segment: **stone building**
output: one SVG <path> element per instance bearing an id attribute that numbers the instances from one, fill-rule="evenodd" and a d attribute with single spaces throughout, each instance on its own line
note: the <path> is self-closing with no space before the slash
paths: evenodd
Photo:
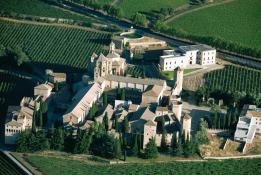
<path id="1" fill-rule="evenodd" d="M 5 124 L 5 144 L 15 144 L 16 140 L 17 137 L 19 133 L 27 129 L 31 129 L 32 128 L 32 124 L 34 109 L 34 104 L 38 104 L 38 105 L 35 107 L 39 109 L 39 104 L 34 101 L 32 98 L 26 97 L 24 98 L 23 98 L 20 104 L 20 106 L 9 106 L 8 109 Z"/>
<path id="2" fill-rule="evenodd" d="M 94 80 L 96 80 L 100 77 L 104 77 L 108 75 L 124 75 L 125 68 L 126 64 L 126 60 L 125 59 L 120 57 L 120 56 L 115 50 L 115 44 L 112 42 L 110 45 L 110 49 L 108 54 L 109 55 L 105 56 L 102 54 L 97 58 L 95 67 L 94 72 Z M 93 55 L 92 58 L 93 61 L 95 56 L 95 55 Z"/>
<path id="3" fill-rule="evenodd" d="M 65 84 L 66 82 L 66 73 L 60 73 L 51 71 L 53 70 L 48 69 L 46 70 L 46 74 L 48 77 L 48 81 L 54 84 L 54 83 Z"/>
<path id="4" fill-rule="evenodd" d="M 52 88 L 53 90 L 53 85 L 49 83 L 43 83 L 45 84 L 36 85 L 38 86 L 34 87 L 34 96 L 40 96 L 44 98 L 44 99 L 48 98 L 51 94 Z"/>

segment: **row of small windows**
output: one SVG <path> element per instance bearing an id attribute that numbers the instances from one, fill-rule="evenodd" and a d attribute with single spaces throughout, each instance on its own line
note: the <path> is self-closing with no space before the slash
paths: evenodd
<path id="1" fill-rule="evenodd" d="M 22 131 L 20 130 L 10 129 L 6 129 L 6 132 L 16 133 L 20 133 Z"/>
<path id="2" fill-rule="evenodd" d="M 170 66 L 172 63 L 173 62 L 169 62 Z M 166 62 L 166 65 L 168 65 L 168 62 Z M 180 62 L 183 63 L 183 60 Z M 173 63 L 176 64 L 176 61 Z"/>

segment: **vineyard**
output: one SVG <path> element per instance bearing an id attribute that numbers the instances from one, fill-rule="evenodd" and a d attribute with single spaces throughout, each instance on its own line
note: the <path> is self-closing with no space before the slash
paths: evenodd
<path id="1" fill-rule="evenodd" d="M 31 80 L 28 80 L 23 78 L 12 75 L 8 73 L 4 73 L 0 72 L 0 125 L 3 123 L 4 119 L 4 115 L 8 105 L 15 105 L 19 104 L 23 96 L 33 96 L 33 88 L 35 84 L 36 83 Z"/>
<path id="2" fill-rule="evenodd" d="M 218 70 L 208 73 L 206 77 L 206 81 L 207 87 L 211 90 L 217 89 L 221 90 L 232 91 L 232 92 L 236 91 L 250 93 L 261 93 L 261 71 L 256 70 L 247 68 L 229 65 L 226 65 L 224 69 Z"/>
<path id="3" fill-rule="evenodd" d="M 24 175 L 27 173 L 23 173 L 22 170 L 21 170 L 12 162 L 1 152 L 0 153 L 0 174 L 3 175 Z"/>
<path id="4" fill-rule="evenodd" d="M 5 12 L 12 13 L 24 14 L 28 15 L 37 16 L 47 17 L 58 18 L 70 19 L 75 20 L 87 22 L 94 22 L 98 23 L 99 21 L 94 18 L 89 17 L 87 16 L 83 16 L 76 13 L 73 13 L 69 11 L 66 11 L 62 9 L 55 6 L 50 5 L 41 0 L 10 0 L 6 1 L 2 0 L 0 2 L 0 10 Z"/>
<path id="5" fill-rule="evenodd" d="M 94 52 L 98 53 L 102 52 L 106 52 L 105 46 L 109 44 L 111 35 L 107 33 L 104 33 L 96 31 L 91 31 L 84 29 L 80 28 L 64 27 L 52 25 L 36 25 L 32 24 L 18 23 L 6 21 L 0 21 L 0 43 L 6 47 L 9 46 L 20 46 L 26 52 L 33 62 L 39 63 L 42 65 L 54 67 L 61 66 L 65 68 L 74 68 L 80 70 L 86 69 L 92 53 Z"/>
<path id="6" fill-rule="evenodd" d="M 83 172 L 88 172 L 88 175 L 123 175 L 121 174 L 128 175 L 183 175 L 236 175 L 256 175 L 261 173 L 261 169 L 257 167 L 261 167 L 260 159 L 251 159 L 231 160 L 217 161 L 195 162 L 175 162 L 169 163 L 133 164 L 104 165 L 97 165 L 89 164 L 84 161 L 80 160 L 76 160 L 71 158 L 68 159 L 52 157 L 30 155 L 26 158 L 44 174 L 53 175 L 61 174 L 66 175 L 72 174 L 77 175 L 83 174 Z"/>
<path id="7" fill-rule="evenodd" d="M 137 65 L 137 66 L 128 67 L 126 71 L 125 72 L 126 75 L 132 75 L 130 76 L 137 78 L 146 76 L 145 75 L 143 66 L 141 66 Z"/>

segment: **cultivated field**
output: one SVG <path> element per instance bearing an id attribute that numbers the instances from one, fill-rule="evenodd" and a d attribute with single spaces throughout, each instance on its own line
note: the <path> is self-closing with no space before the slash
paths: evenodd
<path id="1" fill-rule="evenodd" d="M 173 26 L 176 30 L 181 31 L 188 34 L 205 37 L 209 36 L 221 39 L 225 41 L 236 43 L 243 46 L 256 48 L 261 49 L 261 32 L 260 28 L 261 24 L 261 0 L 253 0 L 249 1 L 243 0 L 235 0 L 231 2 L 226 4 L 213 7 L 206 8 L 195 12 L 190 13 L 175 19 L 168 24 Z"/>
<path id="2" fill-rule="evenodd" d="M 35 83 L 33 81 L 17 77 L 18 76 L 11 75 L 7 73 L 0 73 L 0 126 L 4 121 L 5 112 L 6 110 L 8 105 L 18 105 L 23 96 L 33 96 L 33 87 Z M 23 88 L 20 87 L 22 86 Z"/>
<path id="3" fill-rule="evenodd" d="M 261 173 L 260 164 L 260 159 L 238 160 L 215 161 L 203 162 L 184 162 L 162 163 L 140 164 L 111 165 L 97 165 L 89 164 L 83 161 L 75 160 L 70 159 L 72 158 L 60 158 L 40 156 L 31 155 L 27 157 L 30 162 L 41 171 L 45 174 L 52 175 L 62 174 L 65 175 L 70 174 L 79 175 L 85 172 L 89 175 L 106 175 L 110 174 L 117 175 L 134 175 L 142 175 L 146 174 L 153 175 L 164 175 L 169 174 L 182 175 L 186 174 L 195 175 L 201 174 L 208 175 L 229 175 L 233 174 L 242 175 L 248 174 L 249 175 L 256 175 Z"/>
<path id="4" fill-rule="evenodd" d="M 250 69 L 242 67 L 236 66 L 228 65 L 223 69 L 214 71 L 207 74 L 206 79 L 207 87 L 211 90 L 217 89 L 229 91 L 233 92 L 237 91 L 241 92 L 260 93 L 261 93 L 261 71 L 259 71 L 255 69 Z"/>
<path id="5" fill-rule="evenodd" d="M 129 18 L 133 16 L 136 12 L 149 13 L 153 12 L 154 14 L 155 10 L 157 12 L 162 8 L 175 8 L 177 7 L 188 3 L 188 0 L 124 0 L 120 3 L 119 7 L 122 8 L 123 12 L 125 17 Z"/>
<path id="6" fill-rule="evenodd" d="M 50 5 L 40 0 L 12 0 L 4 1 L 6 0 L 1 0 L 0 3 L 0 11 L 8 12 L 10 13 L 12 12 L 16 13 L 29 15 L 36 16 L 50 17 L 57 18 L 61 18 L 70 19 L 88 22 L 96 22 L 98 21 L 93 18 L 92 18 L 85 16 L 78 15 L 78 14 L 67 11 L 65 11 L 59 8 Z"/>
<path id="7" fill-rule="evenodd" d="M 3 175 L 24 175 L 26 174 L 21 171 L 23 170 L 21 170 L 12 162 L 1 152 L 0 155 L 0 174 Z"/>
<path id="8" fill-rule="evenodd" d="M 0 20 L 0 43 L 7 47 L 8 46 L 18 46 L 22 47 L 32 60 L 34 62 L 38 63 L 42 65 L 48 65 L 55 68 L 56 67 L 70 68 L 81 69 L 86 69 L 92 53 L 95 52 L 98 54 L 102 52 L 106 51 L 105 46 L 109 44 L 110 40 L 110 34 L 106 33 L 102 33 L 97 31 L 91 31 L 84 29 L 51 25 L 42 25 L 28 24 L 16 22 L 12 22 Z M 71 71 L 67 69 L 63 71 Z"/>

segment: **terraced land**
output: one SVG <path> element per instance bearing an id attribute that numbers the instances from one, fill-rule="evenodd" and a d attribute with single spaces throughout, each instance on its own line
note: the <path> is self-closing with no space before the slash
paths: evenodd
<path id="1" fill-rule="evenodd" d="M 220 39 L 224 41 L 237 44 L 241 46 L 255 48 L 261 50 L 261 29 L 260 31 L 261 24 L 261 0 L 235 0 L 225 4 L 207 8 L 197 11 L 190 13 L 175 19 L 167 24 L 177 30 L 185 34 L 203 37 L 212 37 Z"/>
<path id="2" fill-rule="evenodd" d="M 61 67 L 66 71 L 70 71 L 69 68 L 73 68 L 77 70 L 82 70 L 86 69 L 92 53 L 95 52 L 99 54 L 101 52 L 106 52 L 107 48 L 105 46 L 109 45 L 111 35 L 104 32 L 94 31 L 86 30 L 88 29 L 70 27 L 53 25 L 41 24 L 32 24 L 16 22 L 10 21 L 0 20 L 0 43 L 6 47 L 9 46 L 20 46 L 28 55 L 34 63 L 38 63 L 42 66 L 50 66 L 50 68 Z"/>
<path id="3" fill-rule="evenodd" d="M 161 163 L 139 164 L 105 165 L 101 165 L 89 164 L 83 161 L 75 160 L 70 159 L 72 158 L 59 158 L 43 156 L 29 155 L 27 158 L 32 164 L 45 174 L 51 175 L 55 175 L 59 174 L 68 175 L 70 174 L 79 175 L 85 172 L 89 175 L 111 175 L 109 174 L 118 175 L 158 175 L 165 175 L 169 174 L 178 175 L 197 175 L 201 174 L 208 175 L 229 175 L 233 174 L 242 175 L 256 175 L 261 173 L 261 169 L 259 168 L 261 165 L 261 159 L 230 160 L 220 161 L 198 162 L 183 162 Z"/>
<path id="4" fill-rule="evenodd" d="M 25 173 L 12 162 L 1 152 L 0 153 L 0 174 L 3 175 L 26 175 L 26 173 Z"/>
<path id="5" fill-rule="evenodd" d="M 186 4 L 190 1 L 186 0 L 122 0 L 119 6 L 123 11 L 125 17 L 130 18 L 137 12 L 148 13 L 149 11 L 149 13 L 157 11 L 157 12 L 162 8 L 175 8 Z"/>
<path id="6" fill-rule="evenodd" d="M 40 0 L 1 0 L 0 3 L 0 11 L 2 11 L 10 13 L 14 13 L 30 15 L 35 16 L 49 17 L 58 18 L 70 19 L 82 21 L 87 22 L 97 22 L 99 21 L 94 18 L 89 17 L 85 16 L 82 16 L 75 13 L 69 12 L 71 11 L 66 11 L 46 3 L 44 1 Z"/>
<path id="7" fill-rule="evenodd" d="M 228 65 L 223 69 L 214 71 L 207 74 L 206 79 L 206 84 L 209 89 L 212 90 L 216 89 L 229 91 L 233 92 L 237 91 L 242 92 L 257 93 L 255 94 L 261 93 L 261 71 L 259 70 L 241 67 L 237 66 Z"/>

